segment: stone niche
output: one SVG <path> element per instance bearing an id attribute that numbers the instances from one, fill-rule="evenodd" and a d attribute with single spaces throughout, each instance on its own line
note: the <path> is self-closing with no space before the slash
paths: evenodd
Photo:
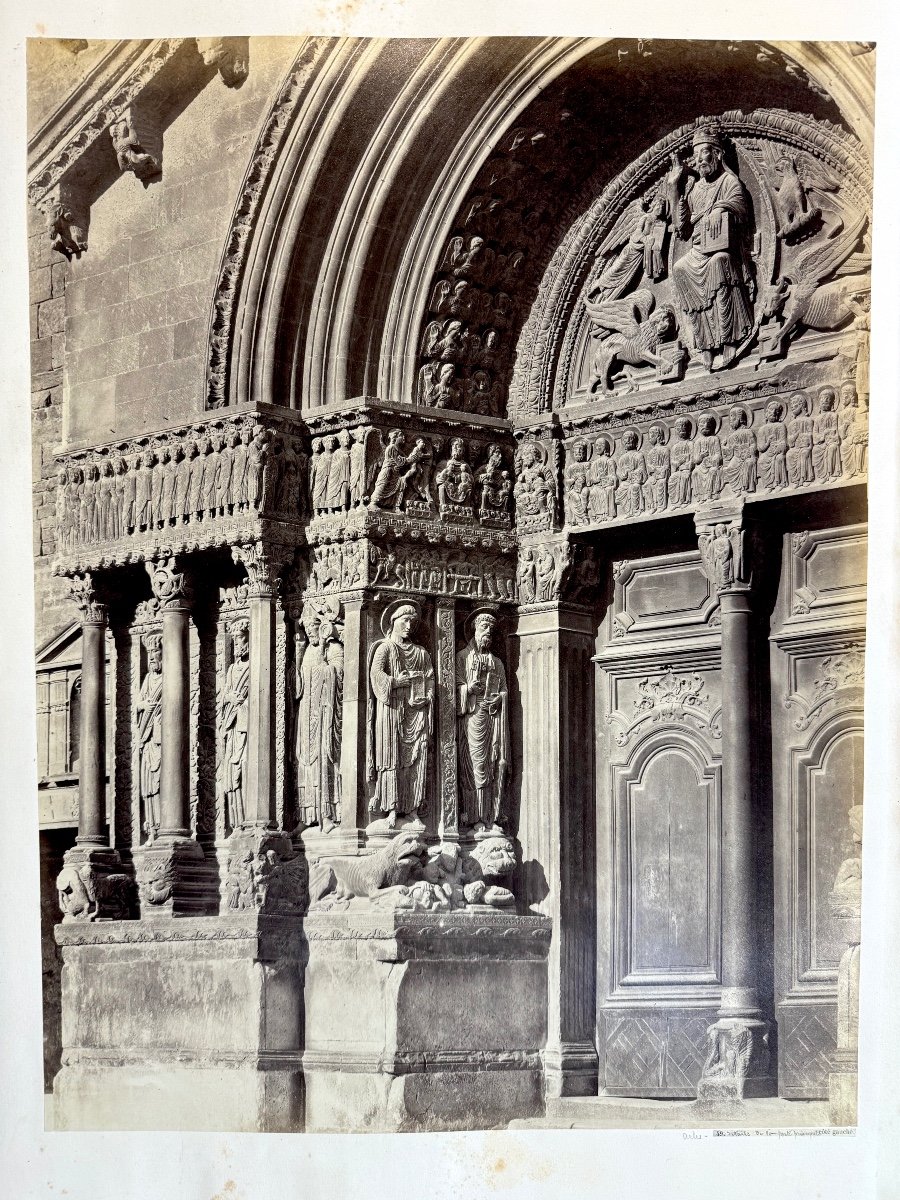
<path id="1" fill-rule="evenodd" d="M 63 954 L 63 1066 L 54 1084 L 55 1128 L 265 1131 L 381 1131 L 486 1128 L 543 1111 L 541 1056 L 546 1037 L 546 961 L 551 926 L 546 918 L 478 911 L 437 915 L 369 911 L 316 913 L 303 920 L 251 914 L 153 924 L 112 921 L 56 927 Z"/>

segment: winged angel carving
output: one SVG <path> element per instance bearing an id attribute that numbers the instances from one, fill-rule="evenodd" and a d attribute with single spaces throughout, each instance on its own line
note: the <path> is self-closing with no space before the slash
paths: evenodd
<path id="1" fill-rule="evenodd" d="M 656 383 L 681 380 L 687 370 L 722 371 L 755 351 L 758 362 L 781 356 L 804 330 L 836 332 L 852 325 L 858 334 L 856 358 L 861 390 L 866 391 L 869 274 L 871 263 L 867 215 L 849 181 L 840 177 L 836 166 L 780 136 L 777 128 L 751 138 L 728 136 L 715 120 L 698 123 L 691 136 L 690 155 L 668 149 L 670 167 L 624 207 L 597 251 L 594 272 L 582 297 L 593 345 L 588 358 L 590 392 L 611 393 L 624 375 L 624 392 L 634 391 L 654 366 Z M 458 247 L 455 254 L 481 253 L 481 247 Z"/>

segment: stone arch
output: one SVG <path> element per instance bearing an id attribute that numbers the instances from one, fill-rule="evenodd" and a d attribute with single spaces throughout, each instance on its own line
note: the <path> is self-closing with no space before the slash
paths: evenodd
<path id="1" fill-rule="evenodd" d="M 207 407 L 259 400 L 312 409 L 364 395 L 408 403 L 414 399 L 417 358 L 429 290 L 471 185 L 501 139 L 557 83 L 594 61 L 606 62 L 611 79 L 624 61 L 626 72 L 638 61 L 636 44 L 597 39 L 548 38 L 380 40 L 306 38 L 260 131 L 225 244 L 210 321 Z M 871 84 L 865 55 L 854 56 L 848 46 L 762 43 L 737 47 L 759 87 L 778 91 L 785 106 L 841 120 L 865 141 L 870 135 Z M 698 43 L 659 43 L 657 62 Z M 652 145 L 656 106 L 650 97 L 647 133 L 630 132 Z"/>

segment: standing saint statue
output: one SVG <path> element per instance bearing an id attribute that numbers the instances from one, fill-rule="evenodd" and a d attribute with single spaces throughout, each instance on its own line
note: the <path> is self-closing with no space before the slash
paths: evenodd
<path id="1" fill-rule="evenodd" d="M 496 619 L 493 613 L 484 611 L 475 614 L 472 620 L 473 635 L 468 645 L 457 655 L 456 664 L 459 763 L 463 821 L 474 829 L 475 833 L 500 833 L 499 820 L 509 760 L 508 692 L 504 665 L 491 648 Z"/>
<path id="2" fill-rule="evenodd" d="M 150 634 L 145 641 L 148 659 L 148 670 L 141 683 L 136 709 L 137 731 L 139 750 L 139 790 L 144 813 L 144 827 L 148 842 L 152 842 L 159 832 L 160 824 L 161 734 L 162 676 L 162 641 L 159 634 Z"/>
<path id="3" fill-rule="evenodd" d="M 388 828 L 395 828 L 398 816 L 416 816 L 424 805 L 429 751 L 433 722 L 434 674 L 431 658 L 425 649 L 410 640 L 410 635 L 419 618 L 418 606 L 409 601 L 402 601 L 384 611 L 382 629 L 386 636 L 374 649 L 369 674 L 374 701 L 373 719 L 369 731 L 369 776 L 376 784 L 369 811 L 388 813 Z"/>
<path id="4" fill-rule="evenodd" d="M 234 660 L 227 670 L 219 706 L 219 729 L 222 745 L 217 776 L 217 797 L 220 803 L 224 803 L 226 822 L 233 829 L 238 828 L 246 818 L 244 783 L 247 740 L 250 672 L 249 667 L 249 626 L 246 620 L 238 620 L 231 626 Z"/>
<path id="5" fill-rule="evenodd" d="M 296 737 L 298 803 L 302 826 L 318 825 L 323 833 L 328 833 L 340 823 L 341 789 L 340 767 L 343 689 L 343 647 L 333 614 L 308 604 L 304 609 L 301 620 L 307 639 L 307 646 L 298 664 L 296 693 L 298 703 Z"/>
<path id="6" fill-rule="evenodd" d="M 749 291 L 751 280 L 744 249 L 751 217 L 749 197 L 739 177 L 725 165 L 723 140 L 717 130 L 700 128 L 694 134 L 692 141 L 697 178 L 690 175 L 675 153 L 667 176 L 675 235 L 682 241 L 690 243 L 690 249 L 674 263 L 673 278 L 678 304 L 691 326 L 694 345 L 707 369 L 712 369 L 714 353 L 723 352 L 719 367 L 727 367 L 754 326 Z"/>

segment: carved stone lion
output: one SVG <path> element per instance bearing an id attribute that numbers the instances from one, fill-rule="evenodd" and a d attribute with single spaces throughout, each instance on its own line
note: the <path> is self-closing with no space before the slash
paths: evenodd
<path id="1" fill-rule="evenodd" d="M 514 846 L 510 839 L 497 836 L 481 840 L 463 860 L 463 890 L 467 904 L 485 904 L 494 907 L 507 907 L 515 904 L 514 894 L 509 890 L 492 882 L 512 874 L 516 863 Z"/>
<path id="2" fill-rule="evenodd" d="M 353 858 L 328 860 L 315 863 L 310 870 L 310 903 L 325 906 L 322 902 L 347 901 L 360 896 L 375 900 L 394 888 L 405 887 L 418 871 L 425 854 L 424 846 L 415 833 L 402 832 L 374 854 Z"/>
<path id="3" fill-rule="evenodd" d="M 127 874 L 98 871 L 91 863 L 79 865 L 65 864 L 57 879 L 56 884 L 59 904 L 64 922 L 74 920 L 93 920 L 100 916 L 116 919 L 126 919 L 130 917 L 133 904 L 134 882 Z"/>

